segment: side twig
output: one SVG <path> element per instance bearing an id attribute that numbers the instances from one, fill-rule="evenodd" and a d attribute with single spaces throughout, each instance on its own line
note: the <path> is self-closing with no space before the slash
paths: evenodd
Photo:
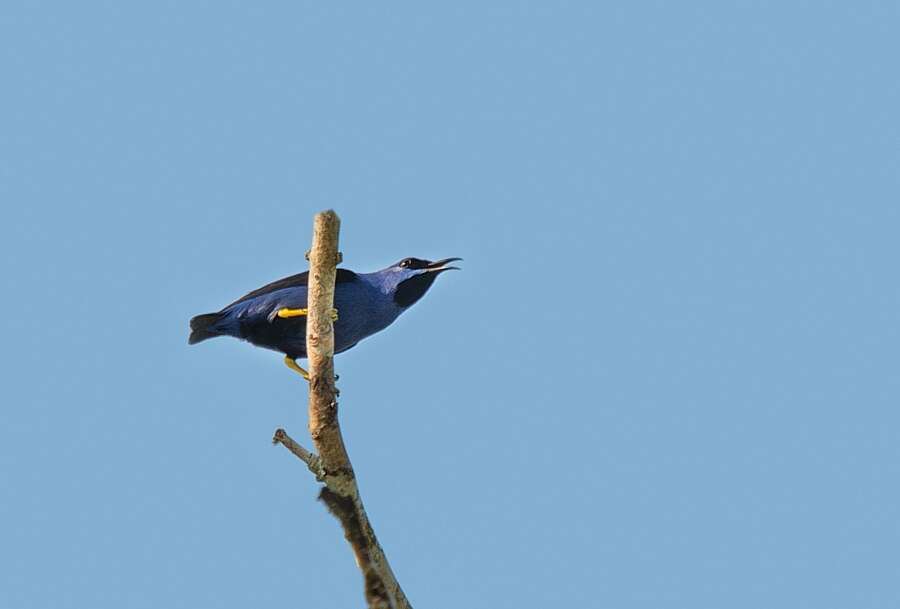
<path id="1" fill-rule="evenodd" d="M 317 480 L 321 482 L 325 482 L 325 473 L 320 460 L 316 455 L 310 452 L 290 437 L 285 430 L 280 428 L 276 430 L 272 440 L 273 444 L 281 444 L 284 446 L 307 465 L 308 469 L 315 475 Z"/>
<path id="2" fill-rule="evenodd" d="M 304 462 L 317 479 L 325 484 L 319 496 L 334 516 L 340 521 L 364 577 L 366 599 L 371 609 L 412 609 L 394 575 L 366 514 L 356 482 L 355 475 L 341 433 L 338 420 L 337 390 L 335 386 L 333 361 L 334 349 L 334 332 L 330 313 L 334 303 L 336 267 L 340 260 L 338 241 L 340 221 L 336 213 L 330 210 L 316 215 L 314 223 L 313 244 L 308 256 L 310 267 L 308 290 L 307 353 L 309 364 L 309 430 L 318 456 L 304 449 L 282 430 L 276 430 L 273 442 L 282 444 Z"/>

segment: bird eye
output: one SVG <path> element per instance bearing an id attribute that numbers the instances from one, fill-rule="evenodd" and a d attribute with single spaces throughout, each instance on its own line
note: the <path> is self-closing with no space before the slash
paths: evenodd
<path id="1" fill-rule="evenodd" d="M 410 258 L 409 258 L 402 260 L 399 266 L 402 268 L 408 268 L 410 267 L 412 263 L 412 259 Z"/>

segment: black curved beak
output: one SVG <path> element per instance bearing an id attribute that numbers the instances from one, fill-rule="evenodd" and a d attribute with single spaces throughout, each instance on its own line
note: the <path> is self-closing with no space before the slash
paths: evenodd
<path id="1" fill-rule="evenodd" d="M 426 268 L 426 272 L 441 272 L 449 270 L 460 270 L 460 268 L 455 266 L 446 266 L 450 263 L 456 261 L 462 261 L 462 258 L 456 257 L 451 257 L 430 263 Z"/>

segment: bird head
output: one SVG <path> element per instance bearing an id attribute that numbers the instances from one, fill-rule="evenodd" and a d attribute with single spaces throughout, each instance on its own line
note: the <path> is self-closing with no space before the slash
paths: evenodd
<path id="1" fill-rule="evenodd" d="M 382 287 L 393 296 L 394 303 L 403 310 L 410 307 L 424 295 L 440 273 L 450 270 L 460 270 L 456 266 L 447 266 L 452 262 L 462 260 L 456 257 L 433 261 L 409 257 L 379 272 Z"/>

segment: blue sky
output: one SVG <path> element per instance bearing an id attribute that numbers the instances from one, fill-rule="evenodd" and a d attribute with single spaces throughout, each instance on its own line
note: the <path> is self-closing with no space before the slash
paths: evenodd
<path id="1" fill-rule="evenodd" d="M 344 432 L 374 525 L 411 600 L 419 607 L 757 607 L 874 608 L 900 605 L 898 306 L 900 119 L 898 8 L 894 3 L 510 3 L 394 4 L 156 2 L 148 5 L 89 3 L 5 3 L 0 12 L 0 167 L 2 306 L 0 446 L 0 608 L 362 606 L 361 580 L 337 524 L 316 501 L 317 486 L 300 463 L 268 441 L 279 425 L 305 439 L 305 389 L 273 353 L 224 339 L 187 347 L 187 321 L 273 279 L 304 269 L 314 212 L 334 207 L 343 219 L 342 246 L 346 267 L 368 272 L 406 257 L 464 257 L 463 272 L 444 274 L 426 297 L 392 327 L 337 358 Z"/>

